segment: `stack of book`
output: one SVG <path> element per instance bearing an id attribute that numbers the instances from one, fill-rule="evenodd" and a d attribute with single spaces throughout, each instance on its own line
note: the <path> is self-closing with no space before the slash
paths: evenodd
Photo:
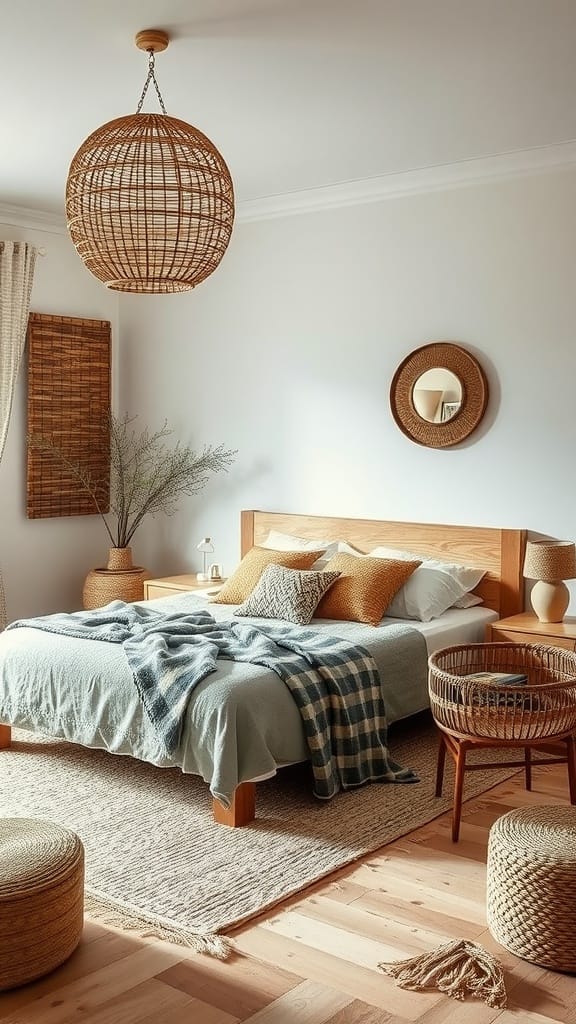
<path id="1" fill-rule="evenodd" d="M 466 678 L 476 679 L 487 684 L 502 686 L 514 686 L 527 684 L 528 678 L 526 674 L 522 673 L 511 673 L 503 672 L 486 671 L 469 674 Z"/>
<path id="2" fill-rule="evenodd" d="M 524 673 L 514 673 L 487 671 L 470 674 L 466 677 L 487 684 L 485 689 L 478 688 L 474 694 L 473 702 L 475 706 L 532 710 L 532 695 L 505 691 L 528 684 L 528 676 Z"/>

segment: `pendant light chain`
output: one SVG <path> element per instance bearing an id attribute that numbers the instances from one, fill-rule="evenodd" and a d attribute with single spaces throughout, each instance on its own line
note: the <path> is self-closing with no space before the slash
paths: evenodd
<path id="1" fill-rule="evenodd" d="M 141 113 L 142 108 L 149 85 L 151 80 L 153 82 L 162 112 L 165 116 L 167 113 L 161 93 L 154 73 L 155 61 L 155 55 L 153 49 L 149 51 L 149 60 L 148 73 L 141 95 L 137 108 L 136 114 Z"/>

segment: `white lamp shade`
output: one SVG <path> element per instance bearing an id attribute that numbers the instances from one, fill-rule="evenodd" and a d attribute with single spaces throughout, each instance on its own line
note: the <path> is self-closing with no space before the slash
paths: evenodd
<path id="1" fill-rule="evenodd" d="M 206 553 L 214 553 L 214 547 L 211 541 L 211 537 L 204 537 L 197 546 L 197 550 Z"/>

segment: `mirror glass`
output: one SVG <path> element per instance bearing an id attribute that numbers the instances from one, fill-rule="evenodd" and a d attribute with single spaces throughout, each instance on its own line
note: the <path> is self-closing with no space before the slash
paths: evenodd
<path id="1" fill-rule="evenodd" d="M 442 423 L 451 419 L 460 411 L 463 393 L 461 382 L 455 373 L 443 367 L 433 367 L 418 376 L 413 386 L 412 393 L 412 402 L 415 410 L 419 417 L 429 423 Z"/>

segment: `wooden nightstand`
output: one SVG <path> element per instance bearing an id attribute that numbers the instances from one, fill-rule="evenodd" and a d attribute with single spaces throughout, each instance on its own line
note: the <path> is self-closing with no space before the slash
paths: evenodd
<path id="1" fill-rule="evenodd" d="M 576 617 L 566 617 L 561 623 L 550 623 L 540 622 L 534 613 L 525 612 L 487 624 L 486 629 L 486 642 L 542 643 L 550 646 L 563 648 L 572 651 L 576 651 Z M 566 756 L 566 752 L 563 742 L 552 742 L 542 746 L 543 751 L 555 755 L 562 755 L 562 761 Z"/>
<path id="2" fill-rule="evenodd" d="M 568 617 L 559 623 L 541 623 L 533 613 L 524 612 L 519 614 L 490 623 L 486 627 L 486 638 L 487 642 L 541 643 L 574 651 L 576 650 L 576 617 Z"/>
<path id="3" fill-rule="evenodd" d="M 150 579 L 144 581 L 144 599 L 147 600 L 190 591 L 211 589 L 220 586 L 225 580 L 212 580 L 201 582 L 197 580 L 196 574 L 185 574 L 162 578 Z"/>

